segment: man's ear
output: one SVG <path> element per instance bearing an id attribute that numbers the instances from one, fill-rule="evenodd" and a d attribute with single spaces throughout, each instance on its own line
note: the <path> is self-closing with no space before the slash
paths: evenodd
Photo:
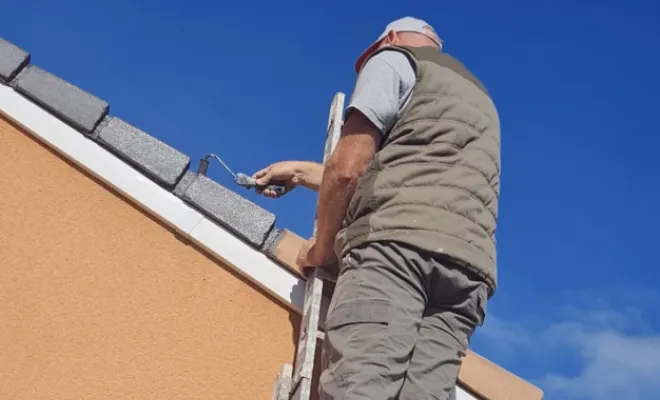
<path id="1" fill-rule="evenodd" d="M 389 31 L 386 38 L 387 44 L 397 45 L 400 44 L 400 39 L 398 33 L 395 31 Z"/>

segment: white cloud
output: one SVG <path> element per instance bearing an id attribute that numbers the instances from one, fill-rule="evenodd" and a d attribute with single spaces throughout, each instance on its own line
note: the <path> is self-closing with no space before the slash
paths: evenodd
<path id="1" fill-rule="evenodd" d="M 530 336 L 530 332 L 522 325 L 507 321 L 501 319 L 495 315 L 489 314 L 483 327 L 478 331 L 481 336 L 484 336 L 498 344 L 498 346 L 511 345 L 528 345 L 534 342 Z"/>
<path id="2" fill-rule="evenodd" d="M 508 359 L 515 358 L 521 370 L 546 370 L 531 380 L 546 392 L 546 399 L 579 400 L 637 400 L 660 399 L 660 332 L 653 330 L 641 307 L 625 305 L 617 309 L 611 307 L 609 303 L 590 294 L 588 304 L 573 304 L 560 310 L 561 319 L 542 322 L 510 322 L 492 315 L 488 315 L 486 323 L 478 334 L 499 351 L 506 348 L 505 353 L 497 354 Z M 646 291 L 642 301 L 654 311 L 658 305 L 653 299 L 660 299 L 656 294 Z M 581 296 L 571 296 L 575 300 Z"/>
<path id="3" fill-rule="evenodd" d="M 571 376 L 554 373 L 549 373 L 537 380 L 540 386 L 558 398 L 581 400 L 635 400 L 660 398 L 660 334 L 653 336 L 633 336 L 614 331 L 591 332 L 577 331 L 574 336 L 567 338 L 565 345 L 575 349 L 577 360 L 581 366 L 578 373 Z"/>

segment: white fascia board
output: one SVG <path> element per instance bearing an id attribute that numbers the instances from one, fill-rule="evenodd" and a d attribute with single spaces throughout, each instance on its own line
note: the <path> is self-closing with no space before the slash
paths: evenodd
<path id="1" fill-rule="evenodd" d="M 476 397 L 465 390 L 459 385 L 457 385 L 456 388 L 456 393 L 455 400 L 478 400 L 480 399 Z"/>
<path id="2" fill-rule="evenodd" d="M 0 113 L 23 128 L 43 143 L 122 194 L 141 208 L 232 266 L 246 278 L 280 299 L 299 313 L 303 308 L 305 281 L 248 245 L 220 226 L 209 220 L 178 197 L 158 185 L 102 147 L 18 93 L 8 86 L 0 84 Z"/>
<path id="3" fill-rule="evenodd" d="M 270 291 L 278 294 L 299 309 L 303 306 L 305 290 L 305 282 L 284 268 L 276 264 L 264 254 L 249 247 L 235 236 L 204 217 L 189 234 L 190 239 L 201 245 L 207 250 L 217 255 L 231 265 L 237 266 L 241 273 L 249 279 L 267 286 Z"/>

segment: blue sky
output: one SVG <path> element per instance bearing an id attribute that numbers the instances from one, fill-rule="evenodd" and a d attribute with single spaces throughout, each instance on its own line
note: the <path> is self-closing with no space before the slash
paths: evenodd
<path id="1" fill-rule="evenodd" d="M 355 77 L 352 63 L 390 20 L 409 14 L 428 20 L 445 41 L 445 50 L 461 59 L 490 88 L 502 120 L 502 189 L 498 235 L 500 288 L 489 304 L 487 323 L 474 337 L 473 349 L 545 389 L 548 399 L 643 399 L 658 398 L 660 369 L 660 264 L 655 252 L 660 246 L 659 167 L 656 161 L 659 145 L 657 114 L 660 89 L 660 3 L 649 1 L 561 1 L 451 2 L 418 0 L 409 4 L 387 0 L 377 2 L 278 2 L 247 0 L 230 4 L 196 0 L 128 1 L 3 1 L 1 36 L 32 52 L 34 63 L 109 101 L 112 112 L 196 158 L 215 151 L 235 170 L 250 173 L 281 159 L 321 159 L 329 104 L 334 93 L 341 90 L 350 96 Z M 279 226 L 310 236 L 316 196 L 300 189 L 279 200 L 264 199 L 237 187 L 236 191 L 277 214 Z M 211 166 L 210 176 L 229 186 L 232 180 L 218 165 Z"/>

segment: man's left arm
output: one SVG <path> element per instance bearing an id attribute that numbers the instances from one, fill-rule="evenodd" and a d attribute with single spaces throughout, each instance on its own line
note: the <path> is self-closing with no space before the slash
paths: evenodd
<path id="1" fill-rule="evenodd" d="M 401 101 L 402 76 L 401 69 L 395 62 L 403 60 L 407 68 L 411 68 L 405 56 L 397 52 L 385 51 L 373 57 L 363 68 L 357 80 L 351 103 L 348 108 L 341 137 L 334 151 L 326 163 L 319 191 L 317 210 L 317 232 L 312 259 L 305 260 L 310 264 L 318 263 L 325 264 L 334 261 L 334 243 L 336 235 L 342 227 L 348 206 L 355 192 L 358 181 L 374 157 L 383 137 L 383 132 L 387 132 L 396 119 Z M 414 80 L 414 74 L 411 69 L 410 74 L 403 76 L 403 82 L 408 84 L 410 79 Z"/>
<path id="2" fill-rule="evenodd" d="M 326 262 L 333 258 L 333 248 L 335 237 L 341 228 L 350 201 L 355 192 L 358 180 L 365 171 L 375 154 L 380 144 L 381 132 L 358 110 L 353 110 L 344 123 L 342 135 L 337 144 L 336 148 L 326 163 L 320 188 L 317 209 L 317 228 L 316 245 L 320 248 L 317 250 L 326 255 Z"/>

